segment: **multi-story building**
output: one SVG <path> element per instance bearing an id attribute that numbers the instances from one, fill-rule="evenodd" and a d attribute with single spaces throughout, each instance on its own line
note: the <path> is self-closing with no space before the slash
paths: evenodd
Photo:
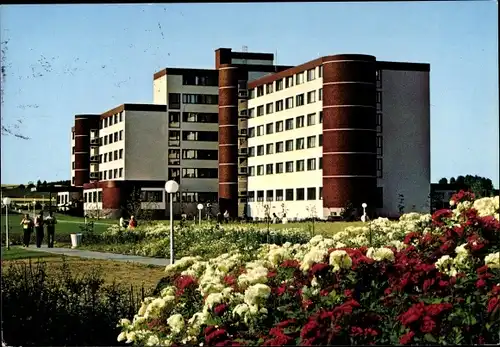
<path id="1" fill-rule="evenodd" d="M 274 65 L 274 54 L 262 53 L 233 52 L 225 47 L 215 51 L 215 69 L 189 69 L 167 68 L 153 75 L 153 105 L 125 104 L 100 115 L 76 115 L 72 143 L 72 181 L 74 186 L 82 187 L 85 210 L 117 215 L 126 210 L 127 200 L 132 191 L 140 191 L 143 198 L 155 204 L 143 207 L 156 210 L 162 217 L 168 214 L 163 186 L 167 178 L 179 181 L 180 191 L 174 198 L 176 212 L 194 213 L 198 202 L 209 202 L 223 213 L 226 209 L 233 216 L 246 214 L 251 217 L 264 217 L 266 213 L 287 214 L 288 218 L 326 217 L 337 214 L 349 204 L 357 206 L 365 201 L 372 210 L 384 215 L 396 215 L 401 197 L 418 211 L 426 208 L 430 185 L 429 64 L 381 62 L 367 55 L 343 55 L 323 57 L 296 67 Z"/>

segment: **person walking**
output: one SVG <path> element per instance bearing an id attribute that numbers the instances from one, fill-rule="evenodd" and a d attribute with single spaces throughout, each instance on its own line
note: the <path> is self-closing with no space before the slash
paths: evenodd
<path id="1" fill-rule="evenodd" d="M 55 230 L 55 224 L 57 224 L 57 219 L 53 216 L 52 212 L 49 212 L 49 215 L 46 220 L 47 229 L 48 243 L 48 248 L 53 248 L 54 244 Z"/>
<path id="2" fill-rule="evenodd" d="M 33 222 L 29 215 L 30 214 L 25 214 L 25 215 L 20 224 L 22 226 L 23 230 L 23 246 L 25 247 L 29 247 L 30 240 L 32 231 L 33 231 Z"/>
<path id="3" fill-rule="evenodd" d="M 229 221 L 230 216 L 228 210 L 225 211 L 223 216 L 226 224 L 230 222 Z"/>
<path id="4" fill-rule="evenodd" d="M 35 217 L 35 221 L 34 222 L 35 226 L 36 242 L 36 248 L 40 248 L 43 241 L 44 235 L 44 226 L 43 215 L 43 211 L 41 211 L 38 216 Z"/>
<path id="5" fill-rule="evenodd" d="M 135 229 L 137 226 L 137 221 L 134 216 L 131 216 L 128 227 L 130 229 Z"/>

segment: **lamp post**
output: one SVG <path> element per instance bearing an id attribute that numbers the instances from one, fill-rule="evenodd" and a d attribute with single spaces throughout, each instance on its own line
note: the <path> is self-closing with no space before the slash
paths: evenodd
<path id="1" fill-rule="evenodd" d="M 169 194 L 170 202 L 170 264 L 174 264 L 174 243 L 173 222 L 173 194 L 175 194 L 179 189 L 179 185 L 176 181 L 172 180 L 170 180 L 165 183 L 165 189 L 168 194 Z"/>
<path id="2" fill-rule="evenodd" d="M 37 217 L 36 216 L 36 202 L 38 201 L 34 200 L 33 201 L 33 218 Z"/>
<path id="3" fill-rule="evenodd" d="M 203 203 L 202 205 L 201 203 L 197 205 L 197 209 L 199 210 L 199 225 L 201 225 L 202 214 L 203 206 L 204 208 Z"/>
<path id="4" fill-rule="evenodd" d="M 2 199 L 5 206 L 6 212 L 6 225 L 5 223 L 6 231 L 6 245 L 8 251 L 10 249 L 9 240 L 9 235 L 8 216 L 8 208 L 11 202 L 11 199 L 8 197 L 6 197 Z"/>
<path id="5" fill-rule="evenodd" d="M 366 203 L 362 203 L 363 213 L 362 217 L 361 218 L 362 222 L 365 222 L 366 220 L 366 209 L 367 205 Z"/>

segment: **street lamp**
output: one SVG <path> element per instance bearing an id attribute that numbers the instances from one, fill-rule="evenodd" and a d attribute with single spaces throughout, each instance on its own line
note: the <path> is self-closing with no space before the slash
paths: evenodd
<path id="1" fill-rule="evenodd" d="M 201 203 L 197 205 L 197 209 L 199 210 L 199 223 L 201 226 L 202 213 L 203 207 L 204 209 L 203 203 L 202 205 Z"/>
<path id="2" fill-rule="evenodd" d="M 362 217 L 361 218 L 362 222 L 365 222 L 366 220 L 366 211 L 367 205 L 366 203 L 362 203 L 363 213 Z"/>
<path id="3" fill-rule="evenodd" d="M 179 185 L 176 181 L 172 180 L 170 180 L 165 183 L 165 189 L 168 194 L 169 194 L 170 202 L 170 264 L 174 264 L 174 243 L 173 222 L 173 194 L 177 193 L 179 189 Z"/>
<path id="4" fill-rule="evenodd" d="M 5 197 L 3 200 L 6 210 L 6 226 L 5 224 L 6 230 L 6 245 L 8 251 L 10 249 L 9 240 L 9 236 L 8 217 L 8 208 L 11 202 L 11 200 L 9 197 Z"/>

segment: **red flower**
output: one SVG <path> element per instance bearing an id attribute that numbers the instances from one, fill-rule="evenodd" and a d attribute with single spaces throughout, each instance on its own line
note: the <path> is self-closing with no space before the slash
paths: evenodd
<path id="1" fill-rule="evenodd" d="M 418 303 L 413 305 L 409 309 L 400 316 L 400 321 L 403 325 L 407 326 L 414 322 L 418 321 L 423 315 L 424 313 L 424 304 L 422 303 Z"/>
<path id="2" fill-rule="evenodd" d="M 479 289 L 484 287 L 486 286 L 486 282 L 482 279 L 479 279 L 476 283 L 476 287 Z"/>
<path id="3" fill-rule="evenodd" d="M 496 297 L 492 297 L 488 302 L 487 308 L 487 312 L 490 313 L 494 312 L 494 311 L 498 310 L 499 306 L 499 299 Z"/>
<path id="4" fill-rule="evenodd" d="M 422 333 L 431 333 L 436 327 L 436 323 L 431 317 L 427 316 L 425 316 L 422 321 L 422 323 L 420 329 Z"/>
<path id="5" fill-rule="evenodd" d="M 327 296 L 329 295 L 329 291 L 325 289 L 324 289 L 320 291 L 320 295 L 323 296 Z"/>
<path id="6" fill-rule="evenodd" d="M 281 328 L 285 328 L 292 324 L 296 323 L 296 320 L 294 319 L 288 319 L 290 320 L 285 320 L 277 324 L 276 327 Z"/>
<path id="7" fill-rule="evenodd" d="M 286 284 L 282 284 L 282 285 L 276 288 L 275 290 L 278 296 L 280 296 L 285 293 L 286 289 Z"/>
<path id="8" fill-rule="evenodd" d="M 457 204 L 460 202 L 468 201 L 472 201 L 476 198 L 475 197 L 474 193 L 468 191 L 460 190 L 460 191 L 452 196 L 451 199 L 452 200 Z"/>
<path id="9" fill-rule="evenodd" d="M 324 263 L 317 263 L 313 265 L 310 271 L 311 271 L 312 274 L 315 275 L 323 272 L 329 268 L 329 265 Z"/>
<path id="10" fill-rule="evenodd" d="M 280 267 L 287 268 L 297 268 L 297 270 L 300 266 L 300 263 L 296 260 L 285 260 L 280 266 Z"/>
<path id="11" fill-rule="evenodd" d="M 347 290 L 344 290 L 344 296 L 345 296 L 350 299 L 352 298 L 353 292 L 353 291 L 349 289 L 345 289 Z"/>
<path id="12" fill-rule="evenodd" d="M 363 335 L 364 332 L 362 328 L 357 326 L 355 326 L 351 328 L 351 335 L 354 336 L 358 336 Z"/>
<path id="13" fill-rule="evenodd" d="M 179 276 L 175 281 L 174 283 L 177 288 L 176 296 L 177 295 L 182 295 L 187 288 L 191 286 L 196 286 L 197 282 L 195 278 L 191 276 Z"/>
<path id="14" fill-rule="evenodd" d="M 371 328 L 365 328 L 364 331 L 364 335 L 367 336 L 373 336 L 373 337 L 378 335 L 378 332 L 375 330 Z"/>
<path id="15" fill-rule="evenodd" d="M 432 221 L 435 226 L 444 226 L 447 219 L 450 219 L 452 216 L 452 214 L 451 210 L 446 209 L 442 209 L 437 211 L 432 215 Z"/>
<path id="16" fill-rule="evenodd" d="M 432 317 L 438 316 L 440 314 L 445 311 L 452 309 L 453 306 L 449 303 L 442 303 L 438 304 L 431 304 L 426 307 L 425 310 L 428 315 Z"/>
<path id="17" fill-rule="evenodd" d="M 424 280 L 423 286 L 422 288 L 424 293 L 428 291 L 435 282 L 435 279 L 431 279 L 433 278 Z"/>
<path id="18" fill-rule="evenodd" d="M 401 337 L 399 341 L 401 345 L 406 345 L 410 343 L 415 335 L 416 334 L 412 331 L 409 332 Z"/>
<path id="19" fill-rule="evenodd" d="M 234 286 L 232 285 L 236 284 L 236 279 L 235 277 L 230 275 L 226 275 L 224 278 L 224 282 L 229 286 Z"/>
<path id="20" fill-rule="evenodd" d="M 272 278 L 276 276 L 277 274 L 276 272 L 272 271 L 271 271 L 267 273 L 267 278 Z"/>
<path id="21" fill-rule="evenodd" d="M 214 313 L 218 316 L 222 316 L 226 311 L 228 307 L 226 304 L 218 304 L 214 309 Z"/>

